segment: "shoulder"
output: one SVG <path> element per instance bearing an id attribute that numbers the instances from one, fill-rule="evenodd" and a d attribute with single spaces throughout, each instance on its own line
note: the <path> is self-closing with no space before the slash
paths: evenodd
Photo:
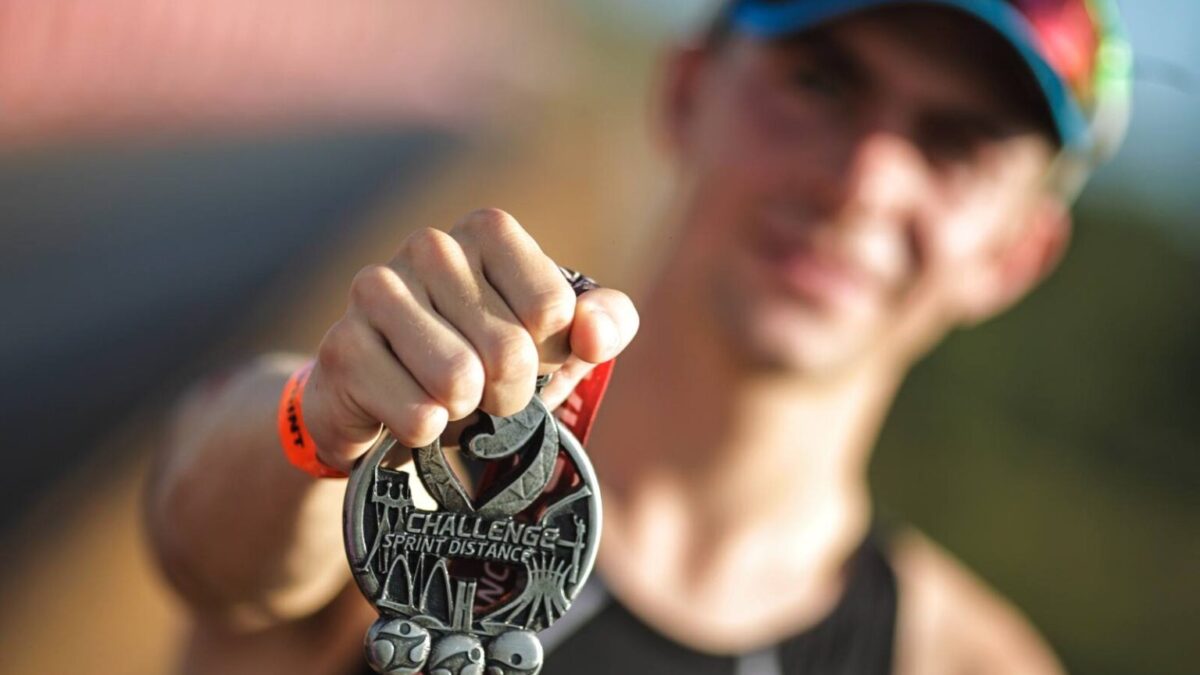
<path id="1" fill-rule="evenodd" d="M 944 550 L 911 528 L 898 533 L 889 544 L 889 558 L 895 570 L 899 594 L 896 645 L 896 672 L 902 675 L 908 673 L 983 673 L 1058 674 L 1064 672 L 1049 647 L 1020 612 Z"/>

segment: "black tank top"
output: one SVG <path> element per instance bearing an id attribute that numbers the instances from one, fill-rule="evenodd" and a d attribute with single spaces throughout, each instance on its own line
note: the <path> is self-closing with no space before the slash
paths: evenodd
<path id="1" fill-rule="evenodd" d="M 822 621 L 780 643 L 756 653 L 733 656 L 716 656 L 697 652 L 672 641 L 641 622 L 612 597 L 594 577 L 581 593 L 565 616 L 540 635 L 547 652 L 543 675 L 604 675 L 623 674 L 686 675 L 885 675 L 891 672 L 897 603 L 896 577 L 878 542 L 877 535 L 869 535 L 849 560 L 847 585 L 837 605 Z M 372 673 L 364 664 L 363 675 Z"/>

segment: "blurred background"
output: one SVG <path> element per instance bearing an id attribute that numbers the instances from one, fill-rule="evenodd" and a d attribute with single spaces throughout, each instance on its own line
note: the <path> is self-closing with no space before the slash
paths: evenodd
<path id="1" fill-rule="evenodd" d="M 184 625 L 146 553 L 138 524 L 140 485 L 174 399 L 193 381 L 268 350 L 311 350 L 342 311 L 349 280 L 366 263 L 386 260 L 410 228 L 448 225 L 474 207 L 494 205 L 516 214 L 553 257 L 620 287 L 638 289 L 667 233 L 657 227 L 670 181 L 654 147 L 651 92 L 660 46 L 698 26 L 711 2 L 606 0 L 412 3 L 399 0 L 220 0 L 166 3 L 149 0 L 0 0 L 0 434 L 5 470 L 0 475 L 0 674 L 62 673 L 84 671 L 130 675 L 170 672 Z M 873 485 L 887 517 L 917 524 L 1016 602 L 1047 635 L 1073 673 L 1195 673 L 1200 654 L 1200 293 L 1200 43 L 1192 39 L 1200 5 L 1190 0 L 1126 0 L 1122 4 L 1139 59 L 1133 129 L 1120 157 L 1096 177 L 1078 206 L 1075 242 L 1061 270 L 1017 311 L 954 337 L 913 372 L 889 421 L 873 466 Z"/>

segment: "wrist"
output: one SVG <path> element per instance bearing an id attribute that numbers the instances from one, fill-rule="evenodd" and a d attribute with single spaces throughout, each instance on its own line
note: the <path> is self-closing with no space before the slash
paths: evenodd
<path id="1" fill-rule="evenodd" d="M 291 375 L 283 387 L 277 411 L 277 430 L 280 444 L 287 459 L 295 467 L 316 478 L 345 478 L 347 473 L 325 463 L 320 457 L 318 446 L 311 433 L 305 415 L 305 394 L 315 363 L 310 360 Z"/>

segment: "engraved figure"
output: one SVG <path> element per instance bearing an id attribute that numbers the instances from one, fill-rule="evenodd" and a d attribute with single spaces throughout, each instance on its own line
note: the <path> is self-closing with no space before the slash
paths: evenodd
<path id="1" fill-rule="evenodd" d="M 454 633 L 441 638 L 434 644 L 428 663 L 429 675 L 484 675 L 484 650 L 478 638 L 468 634 Z"/>
<path id="2" fill-rule="evenodd" d="M 537 675 L 543 663 L 543 648 L 535 634 L 529 631 L 514 630 L 503 633 L 488 643 L 486 651 L 486 675 Z"/>
<path id="3" fill-rule="evenodd" d="M 381 618 L 374 623 L 368 631 L 364 644 L 367 661 L 373 669 L 384 675 L 414 675 L 420 672 L 430 654 L 431 636 L 426 629 L 408 620 Z"/>

